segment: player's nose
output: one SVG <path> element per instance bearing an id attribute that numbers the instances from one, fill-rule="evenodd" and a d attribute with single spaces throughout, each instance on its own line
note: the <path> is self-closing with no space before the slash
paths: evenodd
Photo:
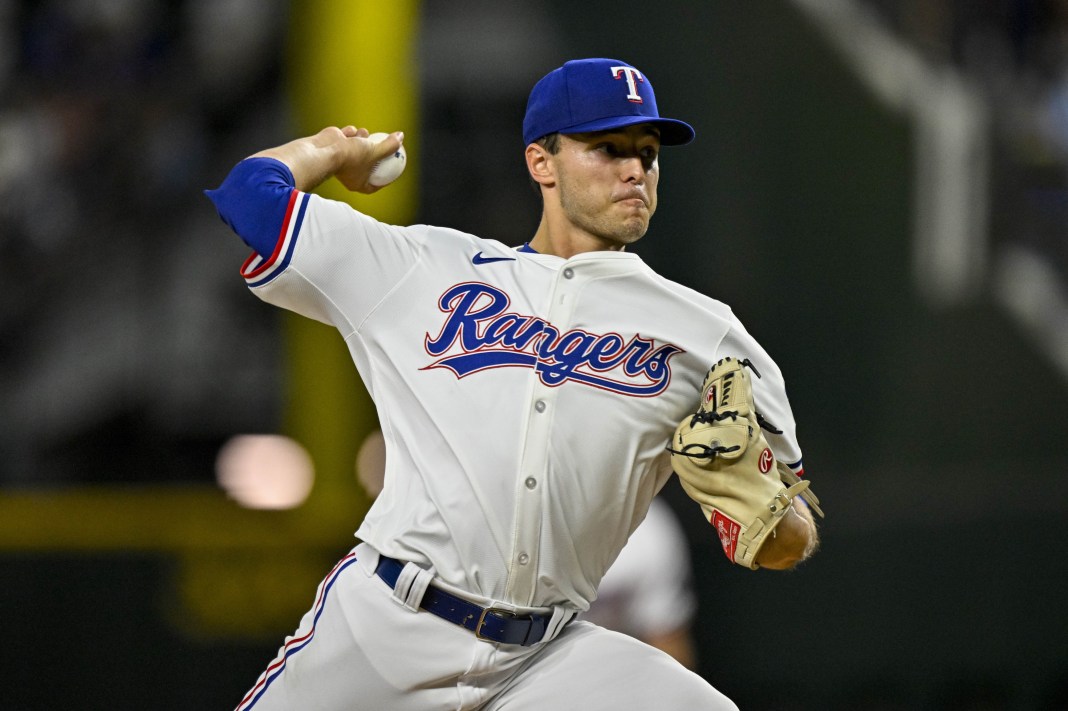
<path id="1" fill-rule="evenodd" d="M 622 180 L 629 183 L 640 184 L 644 183 L 645 177 L 645 166 L 642 160 L 639 156 L 628 156 L 621 159 L 620 166 L 620 175 Z"/>

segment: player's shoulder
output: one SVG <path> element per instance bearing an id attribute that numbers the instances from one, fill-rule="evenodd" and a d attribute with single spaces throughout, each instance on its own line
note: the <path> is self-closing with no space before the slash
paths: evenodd
<path id="1" fill-rule="evenodd" d="M 724 320 L 733 320 L 733 313 L 731 307 L 724 302 L 686 285 L 680 283 L 662 275 L 650 268 L 647 272 L 655 285 L 665 294 L 682 304 L 687 304 L 695 309 L 709 314 Z"/>
<path id="2" fill-rule="evenodd" d="M 346 202 L 314 193 L 306 193 L 310 207 L 320 218 L 328 221 L 332 218 L 353 220 L 367 224 L 372 224 L 396 234 L 406 234 L 418 240 L 454 247 L 458 243 L 475 244 L 486 240 L 475 235 L 448 227 L 422 223 L 402 224 L 380 218 Z"/>
<path id="3" fill-rule="evenodd" d="M 425 239 L 428 248 L 432 250 L 439 250 L 446 253 L 461 253 L 465 250 L 472 254 L 483 253 L 488 256 L 506 255 L 514 252 L 513 248 L 495 239 L 481 237 L 458 229 L 442 226 L 423 224 L 417 224 L 409 228 L 421 233 Z"/>

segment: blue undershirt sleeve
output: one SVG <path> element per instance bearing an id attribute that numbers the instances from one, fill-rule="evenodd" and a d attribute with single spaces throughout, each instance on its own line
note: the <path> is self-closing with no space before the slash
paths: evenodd
<path id="1" fill-rule="evenodd" d="M 248 246 L 265 258 L 269 258 L 276 246 L 292 192 L 295 188 L 295 181 L 289 167 L 274 158 L 257 157 L 243 160 L 235 166 L 218 189 L 203 191 L 213 203 L 220 217 Z"/>

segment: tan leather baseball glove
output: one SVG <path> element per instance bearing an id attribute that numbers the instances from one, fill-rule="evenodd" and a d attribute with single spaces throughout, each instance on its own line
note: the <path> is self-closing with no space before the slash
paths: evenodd
<path id="1" fill-rule="evenodd" d="M 731 562 L 753 569 L 759 567 L 755 561 L 760 548 L 779 523 L 795 497 L 801 496 L 818 516 L 823 516 L 818 500 L 810 490 L 810 481 L 800 479 L 784 464 L 778 463 L 762 432 L 762 420 L 755 408 L 749 371 L 760 377 L 749 361 L 727 357 L 715 364 L 706 375 L 697 412 L 680 422 L 669 445 L 673 467 L 688 495 L 700 505 L 705 516 L 716 530 L 725 553 Z"/>

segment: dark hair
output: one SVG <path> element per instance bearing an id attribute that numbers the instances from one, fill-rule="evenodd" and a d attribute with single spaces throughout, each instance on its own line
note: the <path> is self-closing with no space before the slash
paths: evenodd
<path id="1" fill-rule="evenodd" d="M 548 134 L 538 139 L 535 142 L 547 150 L 550 154 L 554 155 L 558 153 L 560 149 L 560 136 L 559 132 L 553 132 L 555 133 Z"/>
<path id="2" fill-rule="evenodd" d="M 554 132 L 541 137 L 534 142 L 547 150 L 552 155 L 558 154 L 560 147 L 560 132 Z M 540 185 L 534 179 L 528 176 L 530 184 L 537 195 L 541 196 Z"/>

